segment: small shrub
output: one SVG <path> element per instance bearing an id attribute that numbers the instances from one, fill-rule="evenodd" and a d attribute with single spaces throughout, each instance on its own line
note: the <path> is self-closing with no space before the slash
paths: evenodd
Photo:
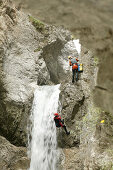
<path id="1" fill-rule="evenodd" d="M 94 63 L 96 67 L 99 63 L 99 61 L 98 57 L 95 56 L 94 59 Z"/>
<path id="2" fill-rule="evenodd" d="M 39 20 L 36 19 L 31 16 L 29 16 L 30 23 L 31 21 L 33 25 L 38 31 L 44 31 L 44 23 Z"/>
<path id="3" fill-rule="evenodd" d="M 34 52 L 37 52 L 41 50 L 41 48 L 37 48 L 39 49 L 35 49 Z"/>

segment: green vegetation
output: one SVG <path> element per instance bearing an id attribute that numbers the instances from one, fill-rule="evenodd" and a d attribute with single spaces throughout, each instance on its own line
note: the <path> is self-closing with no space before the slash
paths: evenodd
<path id="1" fill-rule="evenodd" d="M 39 49 L 35 49 L 34 52 L 37 52 L 41 50 L 41 48 L 37 48 Z"/>
<path id="2" fill-rule="evenodd" d="M 31 21 L 33 25 L 37 30 L 41 32 L 44 31 L 44 23 L 39 20 L 36 19 L 31 16 L 29 16 L 30 23 Z"/>
<path id="3" fill-rule="evenodd" d="M 99 63 L 99 61 L 98 57 L 94 56 L 94 63 L 96 67 Z"/>

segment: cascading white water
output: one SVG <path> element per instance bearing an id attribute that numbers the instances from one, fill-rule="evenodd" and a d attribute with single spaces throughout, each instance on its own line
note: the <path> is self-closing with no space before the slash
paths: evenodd
<path id="1" fill-rule="evenodd" d="M 34 95 L 34 99 L 32 109 L 32 122 L 33 126 L 31 134 L 32 138 L 30 146 L 31 148 L 31 161 L 29 170 L 55 170 L 56 168 L 56 160 L 57 162 L 56 155 L 56 144 L 57 146 L 56 137 L 56 129 L 54 121 L 54 113 L 57 112 L 58 106 L 59 95 L 60 91 L 59 89 L 60 85 L 57 85 L 53 86 L 38 86 L 38 87 L 35 91 Z"/>

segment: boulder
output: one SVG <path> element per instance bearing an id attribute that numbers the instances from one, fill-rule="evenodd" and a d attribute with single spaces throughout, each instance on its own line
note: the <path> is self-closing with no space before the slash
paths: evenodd
<path id="1" fill-rule="evenodd" d="M 17 147 L 13 145 L 3 137 L 1 135 L 0 137 L 0 169 L 5 170 L 20 170 L 18 169 L 26 170 L 28 169 L 30 161 L 29 160 L 27 156 L 27 152 L 25 147 Z"/>

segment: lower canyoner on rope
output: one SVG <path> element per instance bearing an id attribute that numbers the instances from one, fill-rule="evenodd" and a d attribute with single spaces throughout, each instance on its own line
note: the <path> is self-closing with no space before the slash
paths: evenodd
<path id="1" fill-rule="evenodd" d="M 54 86 L 38 86 L 36 90 L 35 90 L 31 116 L 32 120 L 32 125 L 31 138 L 30 147 L 31 159 L 30 166 L 29 170 L 56 170 L 56 164 L 57 160 L 56 149 L 57 144 L 56 135 L 56 129 L 54 121 L 54 113 L 57 112 L 58 107 L 59 95 L 60 91 L 59 89 L 60 85 L 56 85 Z"/>

